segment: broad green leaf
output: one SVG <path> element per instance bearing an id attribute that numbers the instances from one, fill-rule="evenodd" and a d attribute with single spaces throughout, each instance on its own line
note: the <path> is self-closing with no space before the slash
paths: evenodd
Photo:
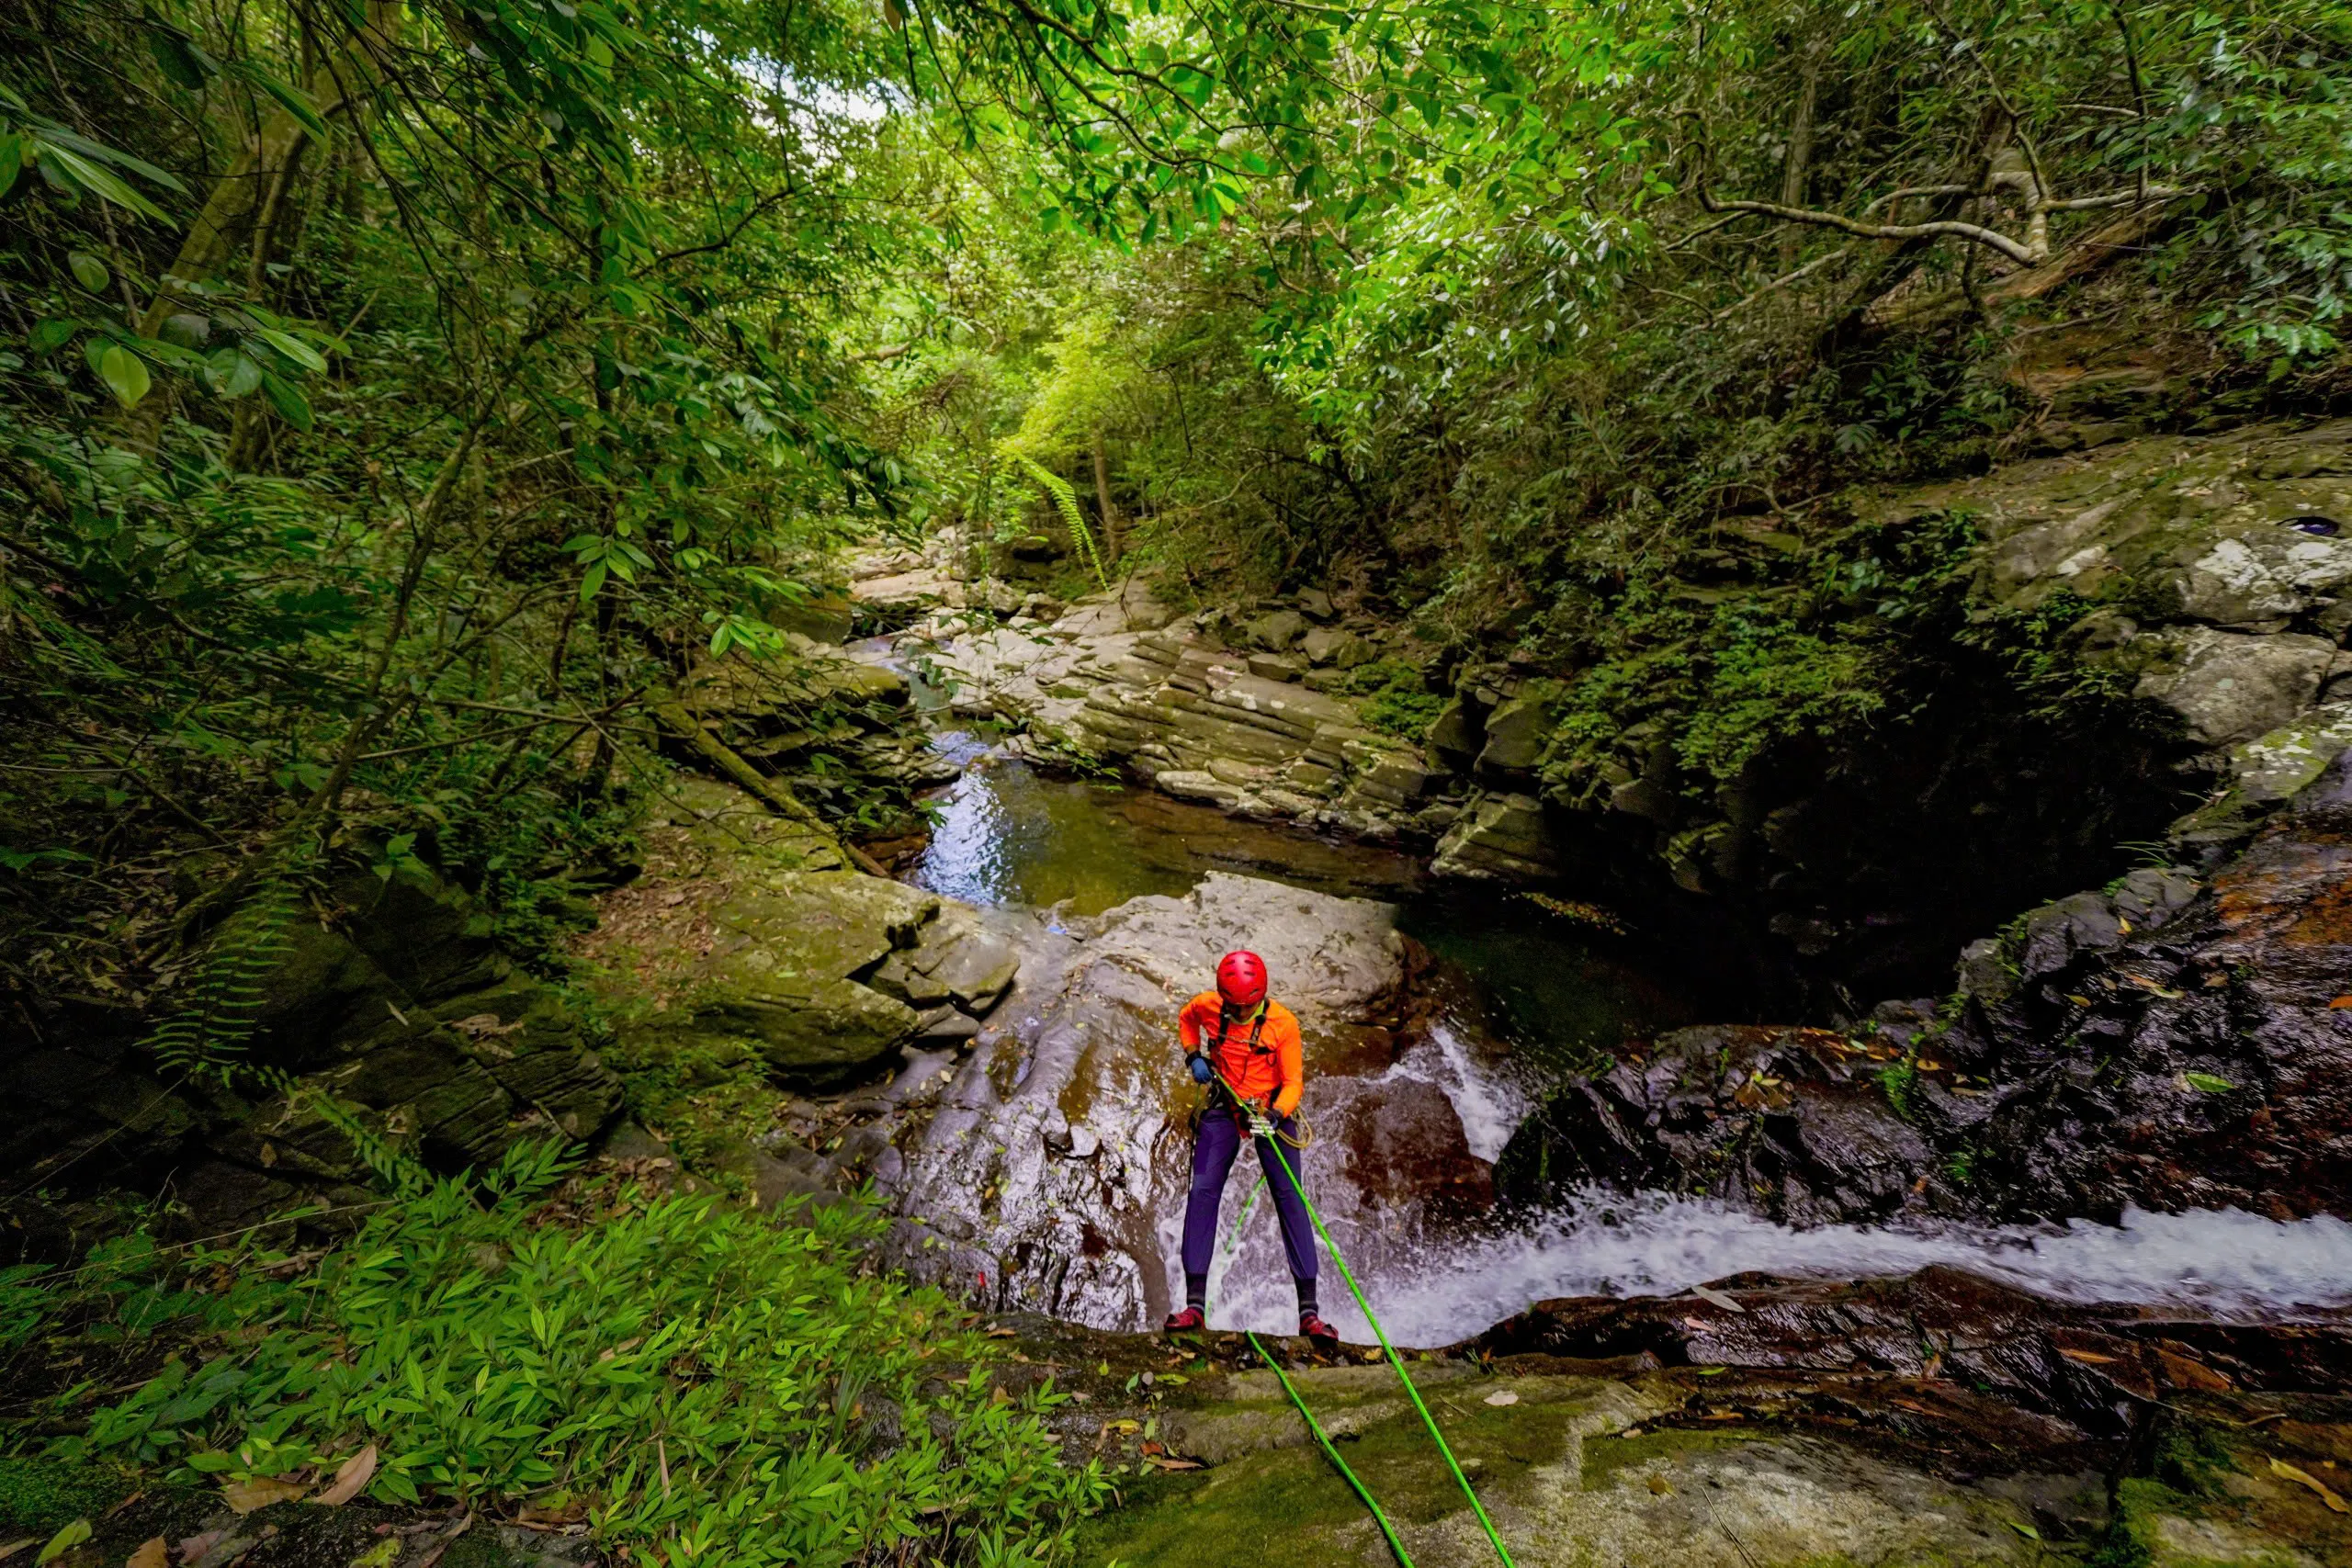
<path id="1" fill-rule="evenodd" d="M 62 148 L 87 159 L 117 166 L 172 191 L 186 194 L 187 188 L 177 178 L 165 170 L 120 150 L 76 134 L 61 126 L 50 122 L 42 127 L 40 138 L 51 148 Z"/>
<path id="2" fill-rule="evenodd" d="M 90 1539 L 92 1528 L 87 1518 L 78 1518 L 60 1529 L 41 1550 L 37 1558 L 37 1565 L 45 1565 Z"/>
<path id="3" fill-rule="evenodd" d="M 81 322 L 68 319 L 53 318 L 38 322 L 28 336 L 29 344 L 35 353 L 48 354 L 68 343 L 81 328 Z"/>
<path id="4" fill-rule="evenodd" d="M 221 396 L 232 400 L 247 396 L 262 386 L 264 373 L 260 366 L 251 358 L 233 350 L 222 350 L 212 357 L 210 363 Z"/>
<path id="5" fill-rule="evenodd" d="M 2213 1094 L 2233 1092 L 2237 1087 L 2233 1082 L 2214 1075 L 2199 1072 L 2187 1072 L 2182 1075 L 2184 1080 L 2189 1087 L 2201 1092 Z"/>
<path id="6" fill-rule="evenodd" d="M 254 333 L 270 346 L 296 364 L 313 372 L 323 372 L 327 367 L 327 361 L 313 347 L 289 333 L 273 327 L 257 327 Z"/>
<path id="7" fill-rule="evenodd" d="M 149 47 L 162 70 L 178 85 L 192 92 L 201 91 L 220 68 L 220 63 L 179 30 L 149 18 Z"/>
<path id="8" fill-rule="evenodd" d="M 308 433 L 312 427 L 313 417 L 310 402 L 295 384 L 265 370 L 261 376 L 262 386 L 270 401 L 281 417 L 295 429 Z"/>
<path id="9" fill-rule="evenodd" d="M 25 160 L 25 139 L 17 132 L 0 134 L 0 197 L 4 197 L 12 188 Z"/>
<path id="10" fill-rule="evenodd" d="M 137 354 L 119 344 L 107 344 L 101 353 L 96 368 L 99 375 L 126 409 L 136 406 L 151 389 L 151 377 L 145 363 Z"/>
<path id="11" fill-rule="evenodd" d="M 76 280 L 84 289 L 93 294 L 103 293 L 110 278 L 110 273 L 105 263 L 87 252 L 77 250 L 68 253 L 67 265 Z"/>
<path id="12" fill-rule="evenodd" d="M 87 159 L 52 144 L 43 144 L 39 152 L 43 168 L 56 175 L 69 188 L 80 190 L 138 215 L 168 223 L 169 216 L 118 176 Z"/>
<path id="13" fill-rule="evenodd" d="M 330 136 L 330 129 L 305 95 L 249 61 L 242 62 L 244 74 L 282 107 L 313 137 L 322 141 Z"/>

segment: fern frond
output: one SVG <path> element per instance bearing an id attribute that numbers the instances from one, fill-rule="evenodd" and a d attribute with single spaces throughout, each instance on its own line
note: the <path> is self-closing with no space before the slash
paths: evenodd
<path id="1" fill-rule="evenodd" d="M 1085 523 L 1073 486 L 1025 454 L 1011 451 L 1005 453 L 1048 492 L 1102 588 L 1110 586 L 1103 558 L 1091 531 Z"/>
<path id="2" fill-rule="evenodd" d="M 183 988 L 179 1009 L 140 1042 L 162 1069 L 186 1079 L 210 1077 L 226 1084 L 255 1027 L 269 990 L 266 982 L 292 948 L 291 929 L 303 909 L 303 876 L 293 856 L 264 871 L 248 895 L 215 930 Z"/>

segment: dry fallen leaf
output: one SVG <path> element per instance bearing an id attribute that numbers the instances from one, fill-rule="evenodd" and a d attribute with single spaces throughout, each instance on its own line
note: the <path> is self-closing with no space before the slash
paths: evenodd
<path id="1" fill-rule="evenodd" d="M 307 1489 L 304 1485 L 277 1478 L 257 1477 L 248 1481 L 223 1484 L 222 1497 L 235 1513 L 243 1515 L 268 1506 L 299 1498 Z"/>
<path id="2" fill-rule="evenodd" d="M 341 1465 L 332 1482 L 311 1497 L 311 1502 L 329 1506 L 339 1506 L 351 1501 L 362 1492 L 372 1478 L 378 1465 L 378 1449 L 370 1443 Z"/>
<path id="3" fill-rule="evenodd" d="M 214 1529 L 182 1539 L 176 1551 L 183 1562 L 191 1562 L 208 1553 L 228 1532 L 224 1529 Z"/>
<path id="4" fill-rule="evenodd" d="M 167 1544 L 164 1537 L 158 1536 L 145 1541 L 132 1552 L 127 1560 L 125 1568 L 168 1568 L 169 1558 Z"/>
<path id="5" fill-rule="evenodd" d="M 40 1544 L 40 1538 L 30 1537 L 0 1543 L 0 1560 L 5 1560 L 28 1548 Z"/>
<path id="6" fill-rule="evenodd" d="M 1482 1402 L 1488 1405 L 1499 1407 L 1512 1405 L 1519 1402 L 1520 1396 L 1517 1393 L 1508 1390 L 1500 1390 L 1487 1395 Z"/>
<path id="7" fill-rule="evenodd" d="M 1702 1285 L 1694 1285 L 1690 1288 L 1691 1294 L 1719 1308 L 1743 1314 L 1747 1309 L 1736 1300 L 1725 1293 Z"/>
<path id="8" fill-rule="evenodd" d="M 2338 1010 L 2352 1009 L 2352 995 L 2343 995 L 2332 998 L 2328 1005 L 2331 1010 Z"/>
<path id="9" fill-rule="evenodd" d="M 2062 1348 L 2059 1352 L 2063 1357 L 2079 1363 L 2093 1365 L 2113 1364 L 2120 1358 L 2086 1350 Z"/>
<path id="10" fill-rule="evenodd" d="M 1662 1496 L 1673 1495 L 1673 1488 L 1662 1476 L 1653 1475 L 1646 1478 L 1647 1488 L 1654 1495 Z"/>
<path id="11" fill-rule="evenodd" d="M 2276 1458 L 2269 1460 L 2269 1467 L 2273 1473 L 2311 1489 L 2331 1511 L 2341 1514 L 2352 1511 L 2352 1506 L 2347 1506 L 2344 1499 L 2324 1483 L 2302 1470 Z"/>

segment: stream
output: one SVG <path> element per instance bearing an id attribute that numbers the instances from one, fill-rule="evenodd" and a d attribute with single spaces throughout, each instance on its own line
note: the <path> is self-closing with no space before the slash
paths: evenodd
<path id="1" fill-rule="evenodd" d="M 1453 1107 L 1470 1161 L 1491 1164 L 1527 1110 L 1551 1087 L 1626 1040 L 1691 1022 L 1741 1018 L 1738 996 L 1676 954 L 1593 929 L 1505 888 L 1433 881 L 1410 855 L 1242 819 L 1123 784 L 1050 775 L 1003 751 L 986 733 L 951 728 L 933 743 L 965 771 L 933 799 L 933 834 L 909 880 L 985 908 L 1061 918 L 1101 916 L 1147 894 L 1178 897 L 1219 873 L 1396 907 L 1395 926 L 1430 957 L 1409 978 L 1421 1007 L 1401 1049 L 1384 1064 L 1350 1050 L 1321 1066 L 1310 1033 L 1310 1110 L 1317 1071 L 1357 1076 L 1376 1107 L 1381 1094 L 1433 1086 Z M 1904 1274 L 1931 1264 L 1952 1264 L 2058 1299 L 2189 1306 L 2233 1321 L 2278 1321 L 2352 1307 L 2352 1223 L 2324 1217 L 2286 1224 L 2239 1212 L 2127 1213 L 2120 1226 L 2077 1221 L 2063 1226 L 1787 1227 L 1707 1200 L 1593 1191 L 1546 1212 L 1503 1214 L 1487 1203 L 1425 1205 L 1400 1221 L 1363 1201 L 1332 1224 L 1392 1337 L 1410 1345 L 1451 1343 L 1550 1297 L 1671 1293 L 1743 1271 L 1837 1279 Z M 1227 1183 L 1209 1315 L 1213 1327 L 1290 1331 L 1295 1312 L 1270 1205 L 1255 1203 L 1237 1247 L 1229 1244 L 1257 1177 L 1246 1159 Z M 1360 1152 L 1305 1151 L 1307 1189 L 1327 1208 L 1349 1209 L 1335 1166 L 1361 1172 Z M 1165 1259 L 1174 1258 L 1182 1206 L 1160 1170 L 1158 1209 L 1147 1221 Z M 1324 1312 L 1351 1340 L 1369 1337 L 1362 1314 L 1327 1265 Z M 1084 1319 L 1102 1315 L 1082 1302 L 1053 1308 Z"/>

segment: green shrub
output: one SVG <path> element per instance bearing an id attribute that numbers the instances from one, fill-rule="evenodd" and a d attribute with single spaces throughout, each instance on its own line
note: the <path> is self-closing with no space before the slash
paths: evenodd
<path id="1" fill-rule="evenodd" d="M 1370 728 L 1414 741 L 1423 739 L 1447 700 L 1442 695 L 1430 691 L 1421 671 L 1404 660 L 1387 657 L 1361 666 L 1348 673 L 1340 688 L 1347 693 L 1365 699 L 1359 710 L 1359 717 Z"/>
<path id="2" fill-rule="evenodd" d="M 1104 1493 L 1098 1469 L 1065 1469 L 1040 1414 L 1061 1401 L 1049 1388 L 1010 1401 L 990 1388 L 984 1344 L 945 1295 L 872 1274 L 864 1259 L 884 1222 L 862 1205 L 809 1211 L 790 1224 L 696 1197 L 644 1201 L 633 1189 L 602 1188 L 540 1201 L 561 1173 L 552 1152 L 523 1150 L 489 1177 L 487 1205 L 470 1185 L 451 1179 L 384 1211 L 307 1279 L 277 1283 L 251 1258 L 233 1270 L 199 1258 L 197 1271 L 234 1280 L 208 1313 L 223 1332 L 209 1359 L 175 1359 L 129 1397 L 93 1411 L 86 1435 L 56 1445 L 54 1458 L 129 1462 L 175 1482 L 276 1475 L 335 1464 L 372 1441 L 382 1457 L 368 1491 L 380 1502 L 582 1504 L 601 1544 L 645 1562 L 824 1565 L 915 1561 L 1017 1566 L 1063 1561 L 1076 1522 Z"/>

